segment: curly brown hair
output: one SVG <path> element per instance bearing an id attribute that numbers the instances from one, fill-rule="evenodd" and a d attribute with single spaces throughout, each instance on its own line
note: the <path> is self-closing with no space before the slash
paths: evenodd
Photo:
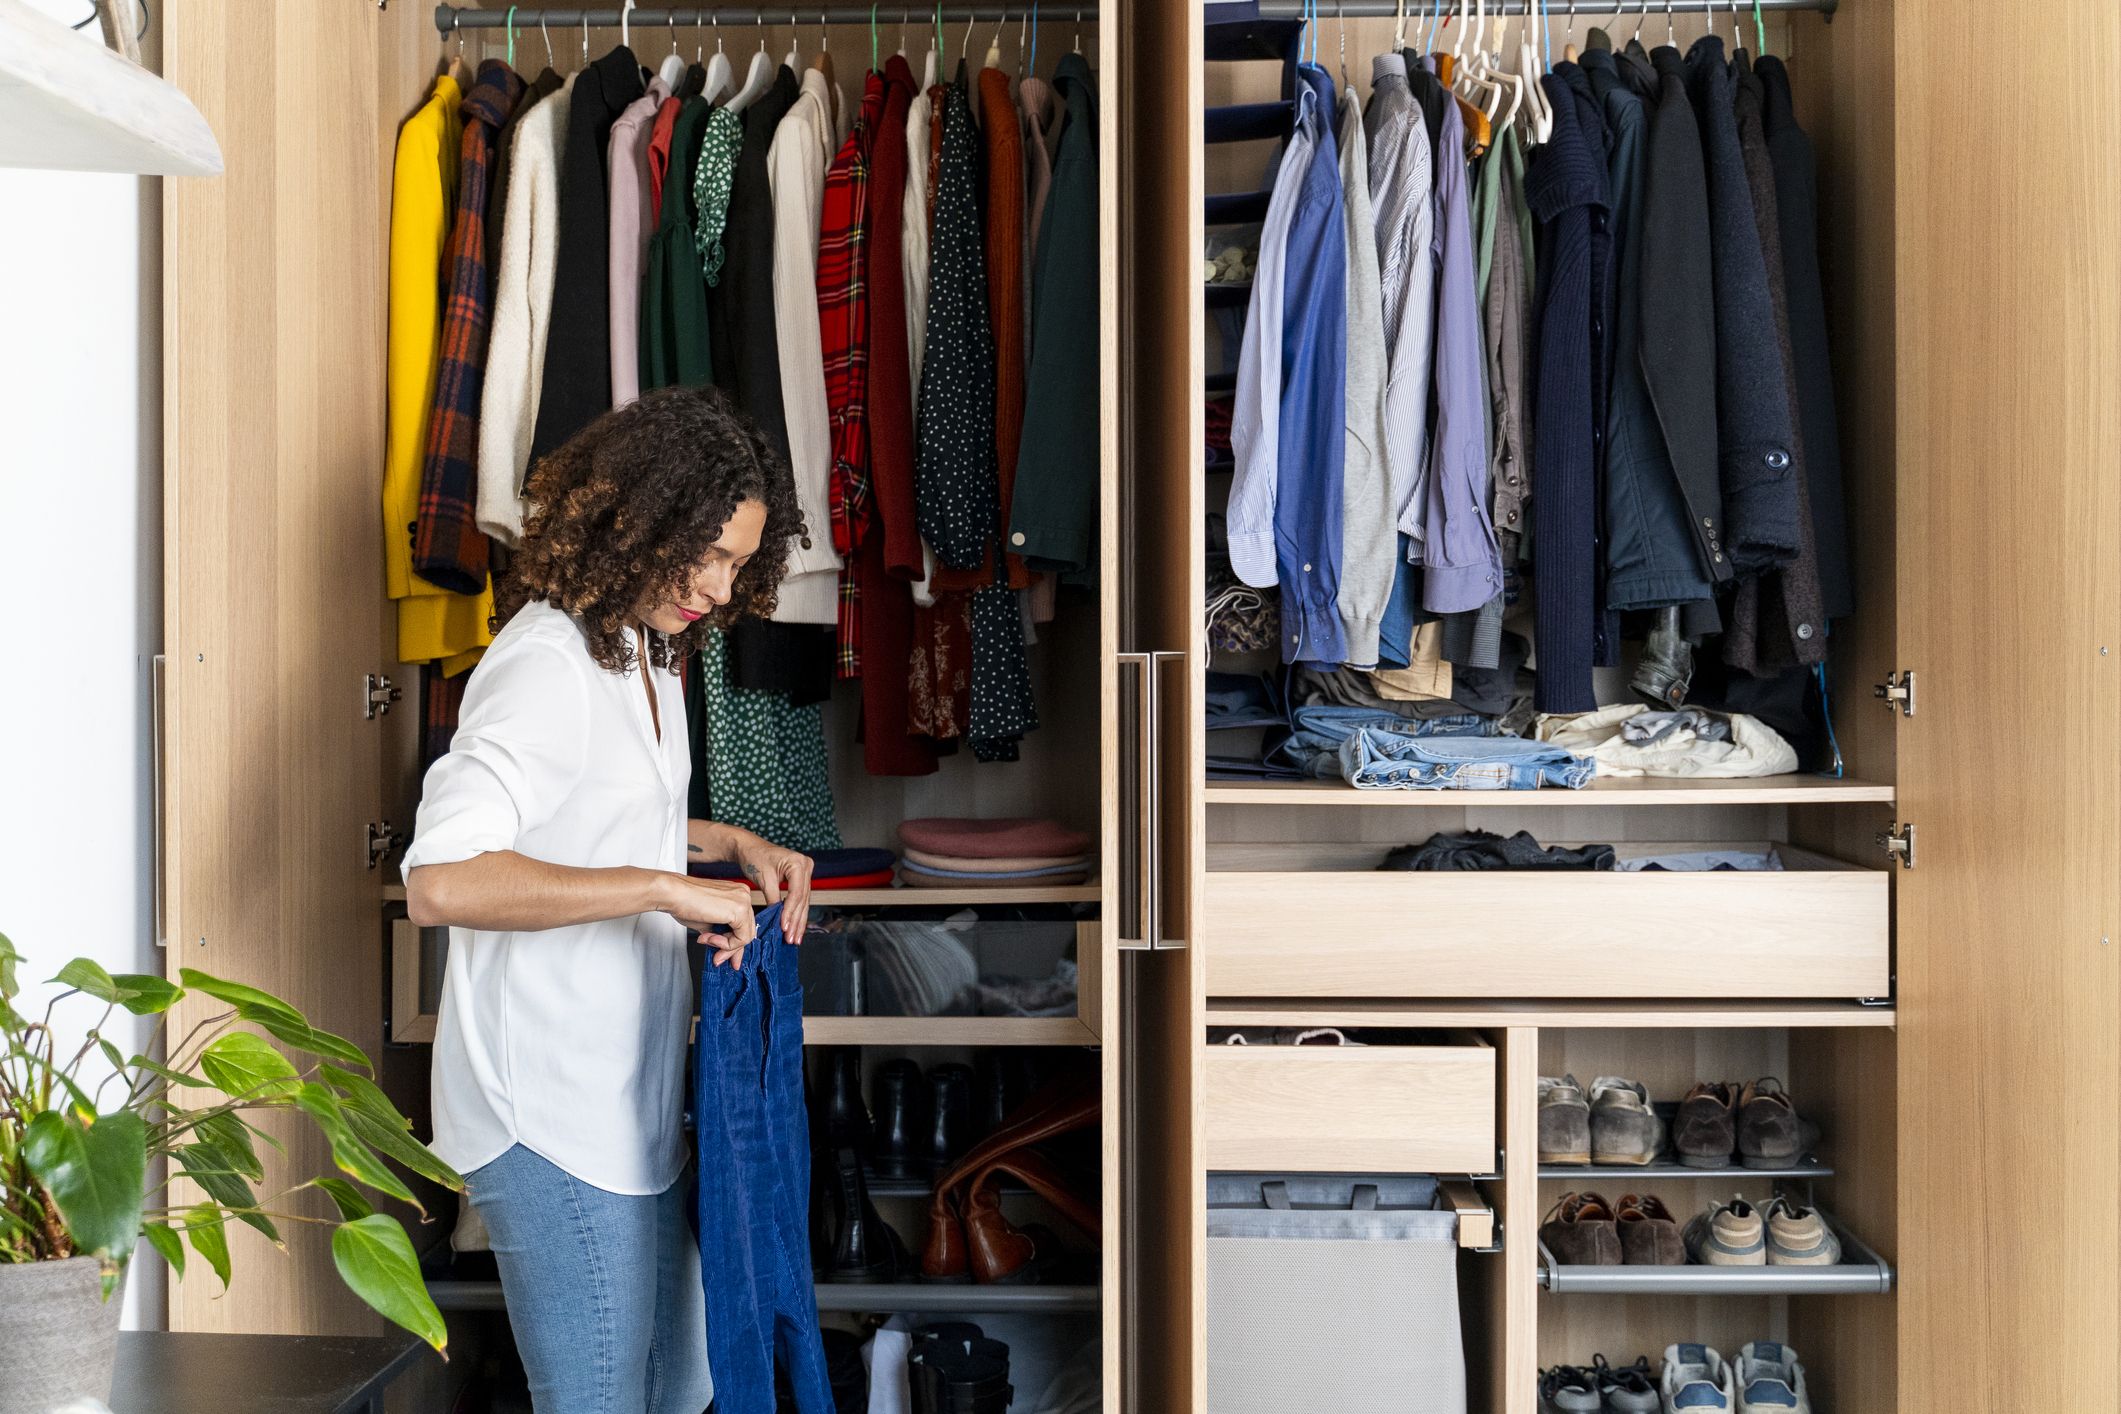
<path id="1" fill-rule="evenodd" d="M 535 465 L 525 492 L 531 507 L 522 540 L 496 590 L 495 631 L 528 602 L 546 601 L 581 622 L 593 659 L 608 671 L 625 672 L 635 660 L 630 631 L 643 604 L 676 598 L 741 501 L 760 501 L 767 511 L 759 550 L 735 576 L 731 600 L 675 636 L 651 635 L 650 660 L 663 668 L 700 649 L 707 633 L 750 615 L 770 615 L 786 568 L 788 540 L 807 533 L 788 466 L 772 449 L 758 425 L 715 389 L 672 388 L 650 392 L 623 408 L 606 413 Z"/>

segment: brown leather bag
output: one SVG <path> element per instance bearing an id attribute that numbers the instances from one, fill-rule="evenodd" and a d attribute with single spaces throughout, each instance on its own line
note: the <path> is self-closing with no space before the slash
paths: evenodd
<path id="1" fill-rule="evenodd" d="M 959 1214 L 958 1189 L 997 1160 L 1013 1151 L 1097 1124 L 1101 1111 L 1101 1095 L 1094 1078 L 1072 1078 L 1044 1087 L 1027 1100 L 1012 1119 L 982 1141 L 937 1180 L 931 1199 L 928 1227 L 921 1260 L 921 1277 L 931 1281 L 964 1281 L 970 1273 L 969 1255 Z"/>
<path id="2" fill-rule="evenodd" d="M 1000 1211 L 1001 1178 L 1012 1176 L 1094 1240 L 1101 1235 L 1101 1212 L 1069 1186 L 1062 1171 L 1038 1151 L 1022 1149 L 1003 1156 L 975 1177 L 966 1190 L 963 1219 L 974 1280 L 984 1283 L 1006 1282 L 1017 1276 L 1040 1255 L 1038 1242 L 1027 1232 L 1017 1229 Z"/>

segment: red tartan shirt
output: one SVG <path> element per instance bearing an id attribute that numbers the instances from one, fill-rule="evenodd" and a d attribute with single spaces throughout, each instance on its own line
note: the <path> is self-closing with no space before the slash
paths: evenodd
<path id="1" fill-rule="evenodd" d="M 866 79 L 859 115 L 826 175 L 822 200 L 817 285 L 826 395 L 831 414 L 833 460 L 829 500 L 834 546 L 845 557 L 860 545 L 871 502 L 866 412 L 868 316 L 865 278 L 869 166 L 873 139 L 884 97 L 883 79 L 873 71 Z"/>

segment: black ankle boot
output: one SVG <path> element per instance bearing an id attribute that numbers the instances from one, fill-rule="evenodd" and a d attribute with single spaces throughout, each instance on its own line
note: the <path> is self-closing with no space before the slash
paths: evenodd
<path id="1" fill-rule="evenodd" d="M 825 1048 L 820 1063 L 812 1128 L 813 1142 L 833 1151 L 845 1147 L 865 1151 L 873 1135 L 873 1123 L 862 1097 L 860 1051 L 854 1047 Z"/>
<path id="2" fill-rule="evenodd" d="M 972 1141 L 974 1077 L 970 1067 L 952 1061 L 934 1067 L 927 1076 L 930 1095 L 929 1124 L 924 1130 L 918 1157 L 924 1166 L 938 1173 L 946 1169 L 969 1148 Z"/>
<path id="3" fill-rule="evenodd" d="M 903 1247 L 869 1201 L 859 1153 L 851 1148 L 840 1148 L 833 1153 L 833 1174 L 830 1207 L 834 1230 L 831 1253 L 820 1280 L 835 1283 L 885 1283 L 896 1279 L 904 1265 L 898 1257 Z"/>
<path id="4" fill-rule="evenodd" d="M 918 1064 L 906 1058 L 888 1061 L 877 1070 L 872 1085 L 874 1139 L 871 1147 L 872 1169 L 881 1178 L 902 1179 L 914 1177 L 923 1134 L 931 1128 L 927 1113 L 927 1098 Z"/>
<path id="5" fill-rule="evenodd" d="M 978 1090 L 973 1128 L 977 1136 L 983 1138 L 1003 1126 L 1031 1090 L 1028 1058 L 1015 1048 L 1002 1047 L 988 1050 L 979 1057 Z"/>
<path id="6" fill-rule="evenodd" d="M 924 1337 L 917 1333 L 909 1359 L 914 1414 L 1006 1414 L 1014 1395 L 1009 1382 L 1009 1349 L 1006 1344 L 979 1336 Z"/>

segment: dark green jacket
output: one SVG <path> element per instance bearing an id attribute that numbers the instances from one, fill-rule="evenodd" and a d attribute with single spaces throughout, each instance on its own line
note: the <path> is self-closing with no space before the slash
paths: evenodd
<path id="1" fill-rule="evenodd" d="M 696 96 L 685 98 L 673 128 L 668 174 L 664 183 L 658 225 L 649 240 L 643 280 L 639 326 L 641 386 L 644 390 L 672 386 L 701 387 L 713 382 L 707 294 L 700 261 L 694 245 L 693 172 L 697 164 L 710 104 Z"/>
<path id="2" fill-rule="evenodd" d="M 1053 84 L 1068 113 L 1060 132 L 1051 188 L 1033 259 L 1032 346 L 1026 384 L 1026 403 L 1011 510 L 1008 545 L 1034 570 L 1072 572 L 1091 570 L 1097 559 L 1101 449 L 1099 410 L 1100 360 L 1098 116 L 1092 75 L 1082 55 L 1064 55 Z"/>

